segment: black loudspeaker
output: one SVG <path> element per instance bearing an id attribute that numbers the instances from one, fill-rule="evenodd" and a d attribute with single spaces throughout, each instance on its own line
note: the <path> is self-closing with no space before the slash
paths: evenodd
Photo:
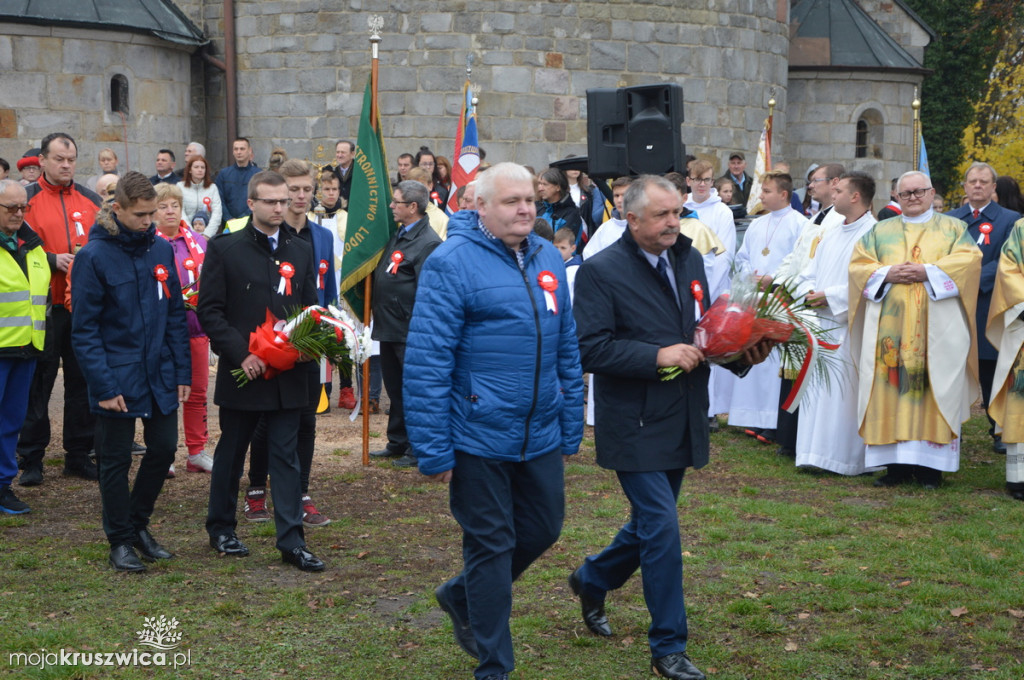
<path id="1" fill-rule="evenodd" d="M 593 89 L 587 91 L 588 113 L 588 150 L 590 173 L 592 177 L 603 178 L 641 174 L 663 174 L 674 171 L 685 173 L 685 147 L 682 142 L 681 125 L 683 118 L 682 87 L 675 82 L 616 89 Z"/>

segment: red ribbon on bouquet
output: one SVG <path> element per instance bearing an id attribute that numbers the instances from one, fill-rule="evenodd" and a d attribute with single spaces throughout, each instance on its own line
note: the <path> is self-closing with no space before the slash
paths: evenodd
<path id="1" fill-rule="evenodd" d="M 300 352 L 292 346 L 287 337 L 282 331 L 285 322 L 278 320 L 268 309 L 265 322 L 250 333 L 249 346 L 249 352 L 257 357 L 267 365 L 267 369 L 263 374 L 264 379 L 269 379 L 284 371 L 291 369 L 300 357 Z"/>

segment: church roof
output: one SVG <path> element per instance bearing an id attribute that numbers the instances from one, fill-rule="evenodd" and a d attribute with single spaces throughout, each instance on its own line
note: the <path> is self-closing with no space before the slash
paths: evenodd
<path id="1" fill-rule="evenodd" d="M 4 0 L 0 5 L 0 21 L 34 24 L 48 26 L 64 26 L 125 31 L 148 34 L 167 41 L 184 45 L 199 46 L 209 42 L 200 29 L 170 0 Z"/>
<path id="2" fill-rule="evenodd" d="M 853 0 L 802 0 L 791 10 L 791 41 L 789 66 L 791 70 L 823 69 L 834 70 L 891 70 L 916 73 L 928 73 L 921 63 L 905 50 Z"/>

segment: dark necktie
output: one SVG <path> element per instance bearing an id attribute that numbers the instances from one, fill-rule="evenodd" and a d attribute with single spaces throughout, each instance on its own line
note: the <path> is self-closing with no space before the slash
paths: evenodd
<path id="1" fill-rule="evenodd" d="M 656 268 L 668 288 L 668 292 L 673 297 L 678 307 L 679 301 L 675 293 L 670 276 L 667 263 L 665 259 L 659 256 Z"/>
<path id="2" fill-rule="evenodd" d="M 975 209 L 973 211 L 973 219 L 977 219 L 978 218 L 980 214 L 979 210 Z"/>

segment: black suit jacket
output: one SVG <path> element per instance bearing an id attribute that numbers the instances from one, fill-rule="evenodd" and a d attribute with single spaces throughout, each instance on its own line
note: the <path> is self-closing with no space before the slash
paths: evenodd
<path id="1" fill-rule="evenodd" d="M 278 249 L 272 254 L 266 235 L 254 228 L 250 219 L 246 226 L 237 232 L 223 234 L 209 241 L 203 268 L 197 314 L 203 329 L 209 338 L 213 351 L 220 355 L 216 383 L 215 404 L 239 410 L 258 411 L 299 408 L 309 405 L 308 371 L 292 369 L 268 380 L 261 377 L 239 388 L 231 371 L 238 368 L 249 353 L 249 334 L 266 320 L 267 310 L 281 320 L 303 307 L 317 304 L 317 295 L 311 246 L 288 229 L 280 228 Z M 291 295 L 280 295 L 277 291 L 280 280 L 279 267 L 285 261 L 295 266 Z"/>
<path id="2" fill-rule="evenodd" d="M 340 185 L 340 195 L 346 205 L 349 199 L 351 191 L 352 179 L 354 172 L 354 161 L 343 178 L 340 166 L 334 166 L 333 168 L 334 174 L 338 177 Z"/>
<path id="3" fill-rule="evenodd" d="M 660 381 L 656 360 L 659 348 L 679 343 L 692 344 L 697 316 L 691 285 L 696 280 L 706 292 L 708 288 L 702 258 L 689 238 L 681 235 L 669 252 L 682 307 L 677 305 L 670 288 L 645 257 L 628 229 L 620 240 L 583 263 L 576 276 L 574 310 L 583 370 L 595 374 L 595 428 L 597 461 L 602 467 L 624 471 L 652 471 L 704 466 L 708 461 L 709 444 L 708 411 L 708 389 L 709 367 L 705 364 L 670 381 Z M 711 304 L 705 295 L 705 308 Z"/>
<path id="4" fill-rule="evenodd" d="M 373 274 L 372 311 L 374 320 L 373 339 L 385 342 L 406 342 L 414 304 L 419 276 L 426 258 L 443 242 L 430 226 L 428 218 L 424 216 L 404 233 L 400 229 L 391 238 L 384 248 L 383 254 Z M 401 262 L 393 274 L 387 271 L 392 262 L 392 255 L 396 252 L 402 252 Z"/>

